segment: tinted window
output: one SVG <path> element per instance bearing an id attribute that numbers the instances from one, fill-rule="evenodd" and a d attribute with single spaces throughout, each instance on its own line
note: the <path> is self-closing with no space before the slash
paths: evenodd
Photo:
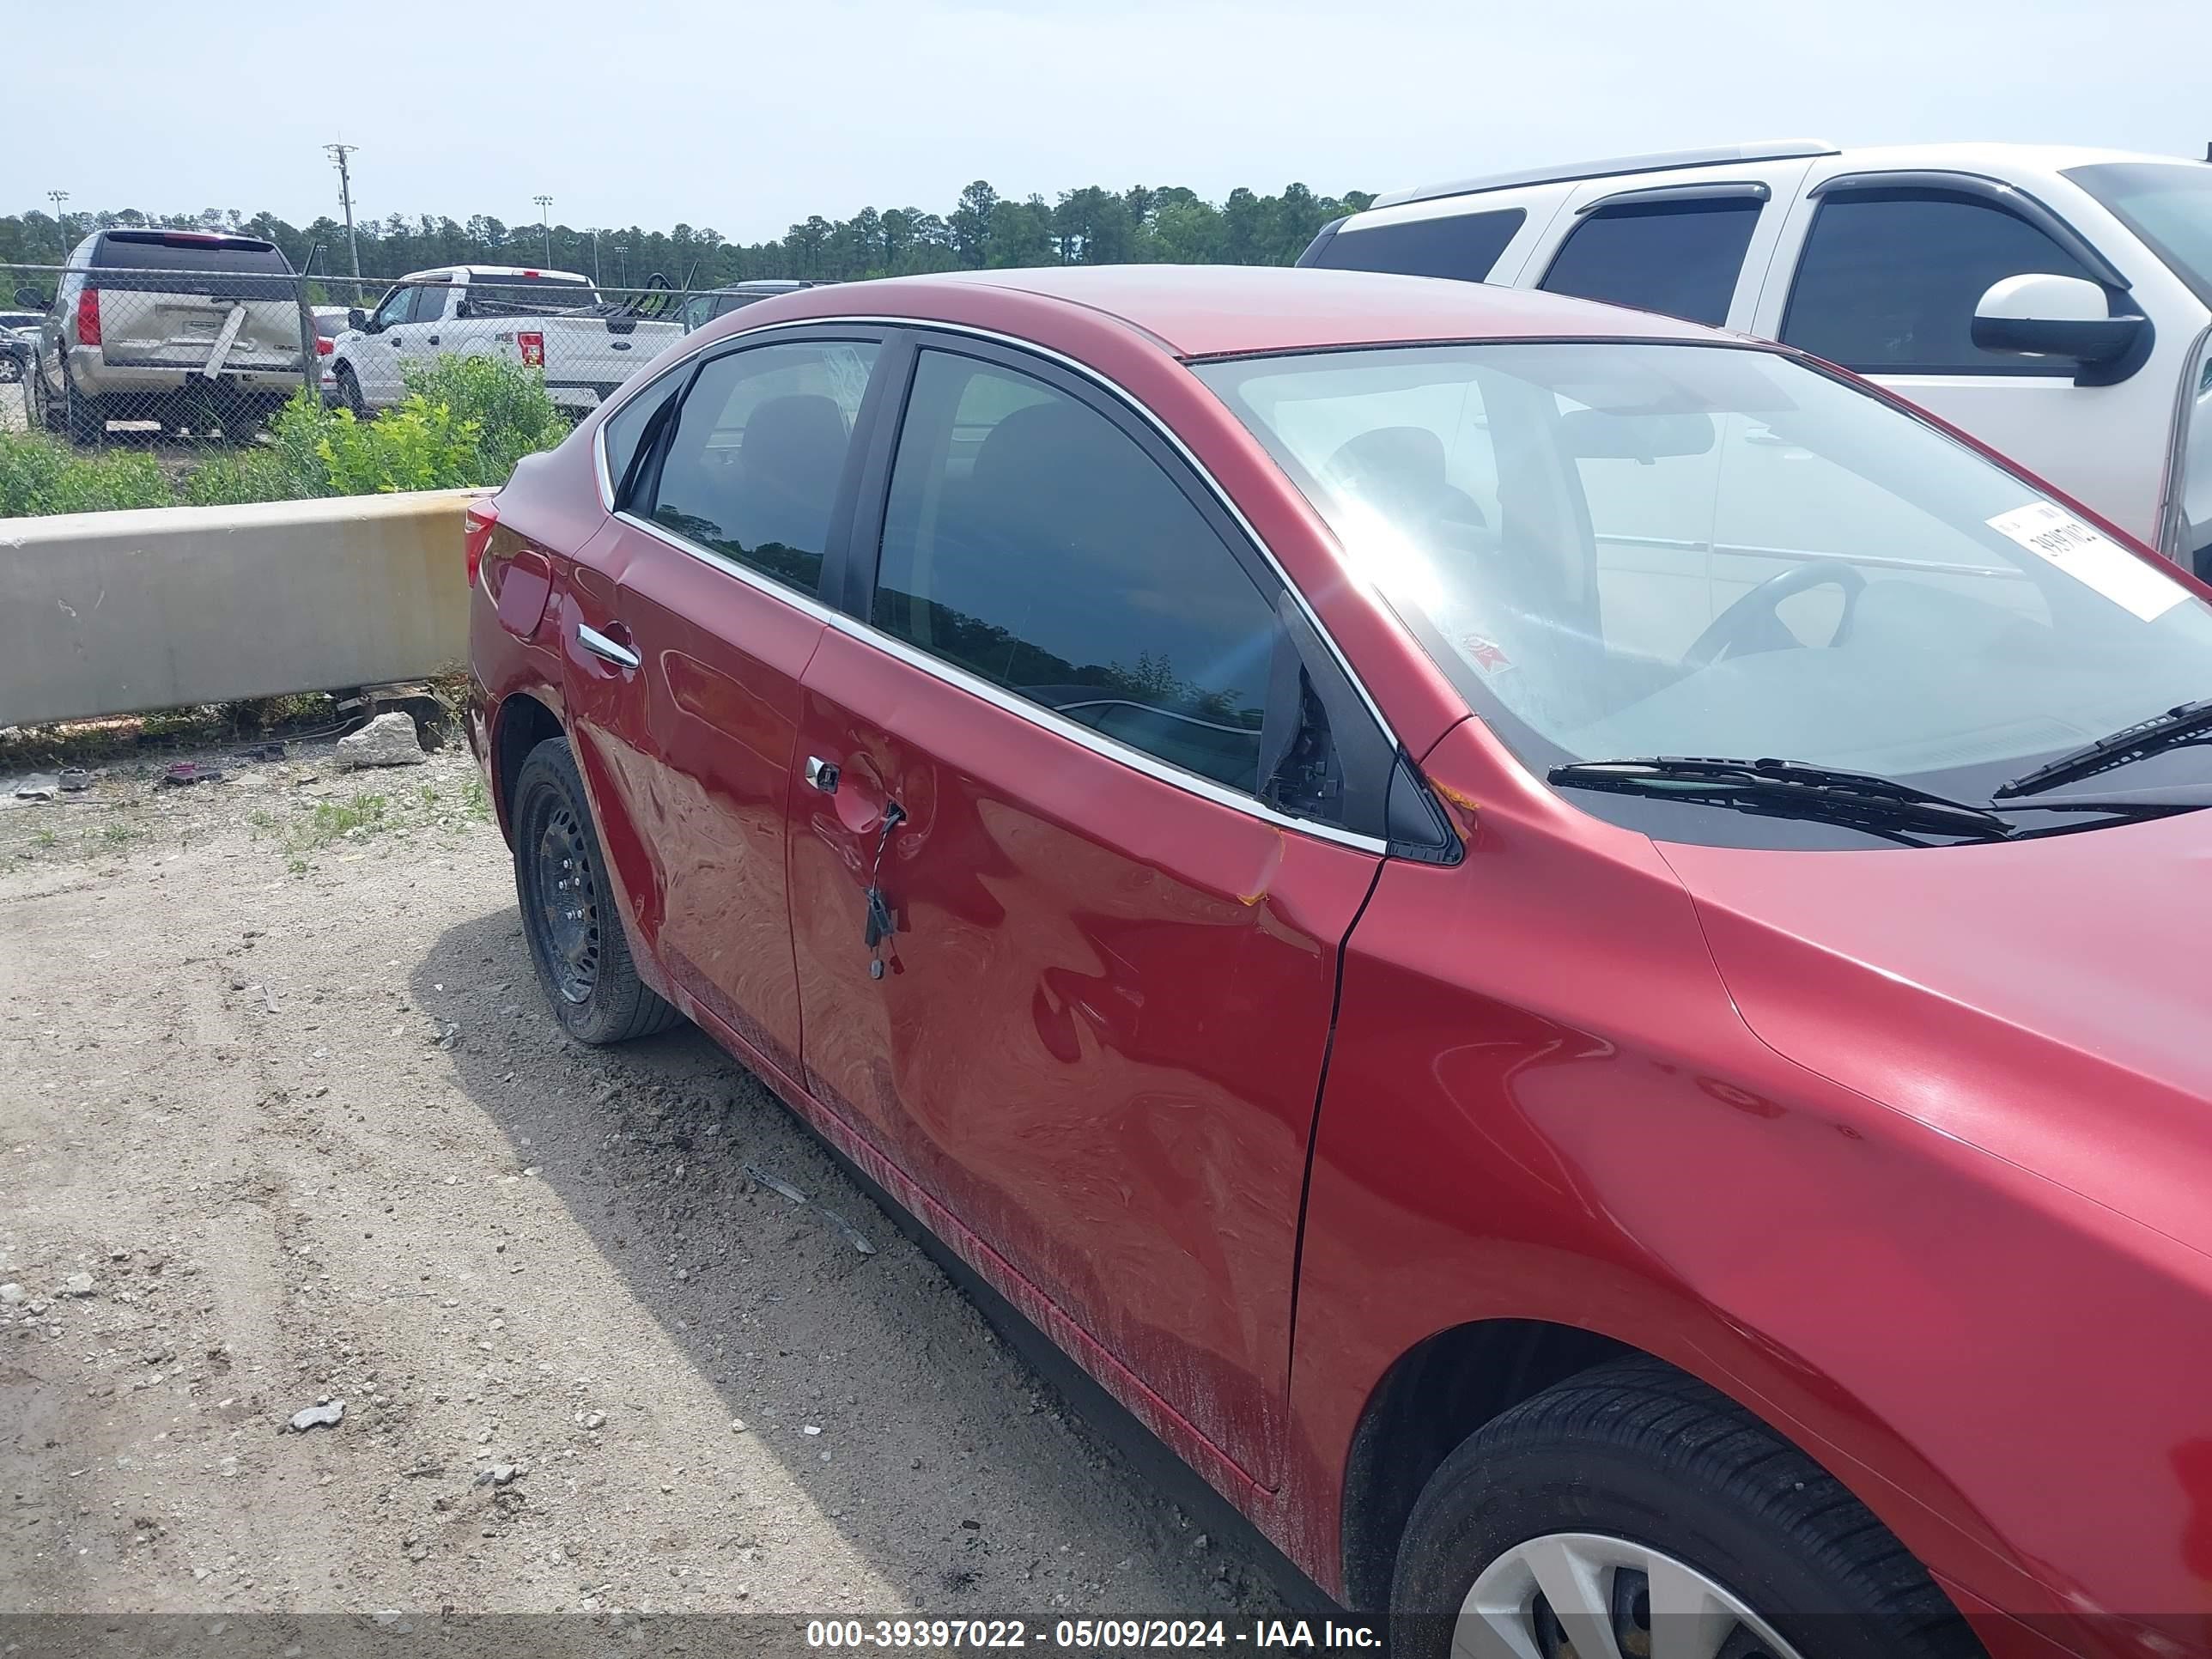
<path id="1" fill-rule="evenodd" d="M 528 314 L 573 310 L 597 304 L 599 296 L 590 285 L 579 279 L 506 274 L 489 276 L 479 274 L 470 276 L 467 285 L 469 305 L 480 314 Z"/>
<path id="2" fill-rule="evenodd" d="M 109 232 L 98 249 L 94 263 L 103 269 L 173 271 L 215 271 L 289 275 L 289 268 L 282 252 L 273 245 L 258 239 L 194 235 L 190 234 Z"/>
<path id="3" fill-rule="evenodd" d="M 1838 196 L 1822 201 L 1808 237 L 1782 331 L 1784 341 L 1856 370 L 2021 370 L 2019 356 L 1980 349 L 1970 338 L 1973 311 L 1988 287 L 2010 276 L 2039 271 L 2095 280 L 2081 265 L 2037 228 L 1999 208 L 1970 200 L 1927 196 Z"/>
<path id="4" fill-rule="evenodd" d="M 688 539 L 807 592 L 816 591 L 853 427 L 878 348 L 866 343 L 793 343 L 733 352 L 707 362 L 684 398 L 663 461 L 651 517 Z"/>
<path id="5" fill-rule="evenodd" d="M 680 389 L 685 376 L 678 372 L 629 400 L 604 422 L 602 439 L 611 487 L 619 492 L 658 410 Z"/>
<path id="6" fill-rule="evenodd" d="M 446 284 L 420 286 L 415 293 L 412 313 L 413 320 L 419 322 L 441 321 L 444 317 L 449 289 Z"/>
<path id="7" fill-rule="evenodd" d="M 191 293 L 232 299 L 291 298 L 295 291 L 289 264 L 280 249 L 258 239 L 177 233 L 109 231 L 89 245 L 89 263 L 98 272 L 96 285 L 106 289 Z"/>
<path id="8" fill-rule="evenodd" d="M 1109 419 L 1079 401 L 1031 378 L 948 353 L 921 353 L 894 465 L 872 616 L 877 626 L 989 681 L 1177 766 L 1248 791 L 1255 788 L 1261 720 L 1276 628 L 1271 605 L 1173 479 Z"/>
<path id="9" fill-rule="evenodd" d="M 1715 326 L 1724 324 L 1761 204 L 1754 199 L 1731 199 L 1594 210 L 1569 234 L 1540 285 L 1548 291 L 1594 301 L 1633 307 Z"/>
<path id="10" fill-rule="evenodd" d="M 1312 260 L 1314 266 L 1446 277 L 1480 282 L 1486 278 L 1504 251 L 1526 219 L 1525 210 L 1516 208 L 1341 230 L 1324 242 Z"/>

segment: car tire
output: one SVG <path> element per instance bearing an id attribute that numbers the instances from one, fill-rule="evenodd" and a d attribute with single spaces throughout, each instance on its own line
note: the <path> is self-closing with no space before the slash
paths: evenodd
<path id="1" fill-rule="evenodd" d="M 227 391 L 218 395 L 213 410 L 224 442 L 229 445 L 252 445 L 280 405 L 272 403 L 264 397 Z"/>
<path id="2" fill-rule="evenodd" d="M 34 357 L 30 366 L 29 377 L 30 418 L 33 425 L 49 433 L 58 433 L 63 428 L 60 410 L 46 386 L 41 368 Z"/>
<path id="3" fill-rule="evenodd" d="M 1480 1652 L 1552 1654 L 1573 1639 L 1538 1582 L 1583 1586 L 1582 1616 L 1609 1620 L 1621 1651 L 1649 1651 L 1650 1585 L 1656 1571 L 1674 1585 L 1698 1584 L 1710 1617 L 1732 1621 L 1711 1651 L 1801 1659 L 1978 1659 L 1983 1650 L 1964 1620 L 1905 1548 L 1832 1474 L 1714 1389 L 1654 1360 L 1609 1363 L 1566 1381 L 1498 1416 L 1448 1455 L 1419 1498 L 1401 1543 L 1391 1595 L 1393 1659 L 1444 1659 L 1460 1633 Z M 1462 1618 L 1486 1620 L 1497 1638 L 1483 1646 L 1458 1628 Z M 1571 1650 L 1598 1651 L 1601 1638 Z"/>
<path id="4" fill-rule="evenodd" d="M 100 446 L 106 439 L 106 413 L 97 401 L 79 394 L 64 370 L 62 426 L 70 443 L 82 448 Z"/>
<path id="5" fill-rule="evenodd" d="M 369 408 L 362 393 L 356 374 L 349 365 L 340 363 L 334 371 L 340 405 L 353 414 L 357 422 L 374 419 L 374 411 Z"/>
<path id="6" fill-rule="evenodd" d="M 642 981 L 631 957 L 580 773 L 565 738 L 543 740 L 530 751 L 517 775 L 510 811 L 516 884 L 525 934 L 541 985 L 562 1026 L 579 1041 L 595 1045 L 619 1042 L 662 1031 L 678 1023 L 680 1013 Z"/>

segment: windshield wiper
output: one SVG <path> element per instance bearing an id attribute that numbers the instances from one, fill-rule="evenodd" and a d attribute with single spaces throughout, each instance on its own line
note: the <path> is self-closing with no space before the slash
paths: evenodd
<path id="1" fill-rule="evenodd" d="M 1820 819 L 1881 833 L 1916 830 L 1986 841 L 2010 839 L 2016 831 L 1997 813 L 1875 775 L 1787 760 L 1662 756 L 1574 763 L 1556 767 L 1547 775 L 1556 785 L 1731 806 L 1771 816 Z"/>
<path id="2" fill-rule="evenodd" d="M 2212 739 L 2212 700 L 2197 700 L 2177 705 L 2162 714 L 2126 727 L 2081 747 L 2001 786 L 1992 793 L 1995 801 L 2034 793 L 2110 770 L 2182 744 Z"/>

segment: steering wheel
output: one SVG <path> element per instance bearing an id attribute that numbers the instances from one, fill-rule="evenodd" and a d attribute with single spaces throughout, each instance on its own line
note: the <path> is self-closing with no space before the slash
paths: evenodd
<path id="1" fill-rule="evenodd" d="M 1776 610 L 1784 600 L 1814 587 L 1833 585 L 1841 589 L 1844 606 L 1831 644 L 1842 641 L 1849 632 L 1856 602 L 1868 584 L 1860 570 L 1844 561 L 1832 558 L 1812 561 L 1780 573 L 1747 591 L 1714 619 L 1686 651 L 1680 661 L 1685 668 L 1701 669 L 1729 655 L 1799 647 L 1801 643 L 1780 621 Z"/>

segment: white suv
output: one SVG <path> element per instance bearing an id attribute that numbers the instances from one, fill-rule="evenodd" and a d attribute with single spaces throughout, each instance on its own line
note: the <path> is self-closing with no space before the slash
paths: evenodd
<path id="1" fill-rule="evenodd" d="M 1326 226 L 1300 259 L 1304 265 L 1395 271 L 1534 288 L 1652 310 L 1780 340 L 1868 376 L 1981 439 L 2200 574 L 2212 571 L 2212 164 L 2073 148 L 1983 143 L 1848 150 L 1814 142 L 1789 142 L 1631 158 L 1461 181 L 1380 198 L 1369 210 Z"/>

